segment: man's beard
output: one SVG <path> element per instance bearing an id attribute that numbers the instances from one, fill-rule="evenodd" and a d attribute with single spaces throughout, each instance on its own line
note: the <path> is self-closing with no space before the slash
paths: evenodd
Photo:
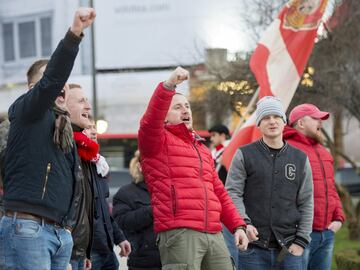
<path id="1" fill-rule="evenodd" d="M 318 143 L 324 145 L 325 140 L 324 137 L 320 131 L 315 132 L 309 131 L 307 132 L 307 136 L 314 140 Z"/>

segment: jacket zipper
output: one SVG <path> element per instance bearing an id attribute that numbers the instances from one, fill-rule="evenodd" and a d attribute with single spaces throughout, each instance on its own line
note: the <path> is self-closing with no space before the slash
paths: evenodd
<path id="1" fill-rule="evenodd" d="M 46 191 L 48 179 L 49 174 L 51 170 L 51 163 L 48 163 L 47 166 L 45 178 L 45 182 L 44 183 L 42 195 L 41 199 L 43 199 Z"/>
<path id="2" fill-rule="evenodd" d="M 206 186 L 203 180 L 203 162 L 199 151 L 194 141 L 193 145 L 198 155 L 200 163 L 200 173 L 199 177 L 204 189 L 205 197 L 205 233 L 208 229 L 208 196 Z"/>
<path id="3" fill-rule="evenodd" d="M 323 175 L 324 184 L 325 188 L 326 202 L 326 207 L 324 223 L 324 227 L 322 228 L 326 229 L 327 222 L 328 216 L 328 188 L 327 184 L 325 171 L 323 163 L 317 150 L 315 147 L 313 147 L 315 151 L 319 161 Z"/>
<path id="4" fill-rule="evenodd" d="M 173 209 L 173 214 L 175 217 L 177 205 L 176 204 L 176 194 L 175 189 L 173 185 L 171 185 L 171 190 Z"/>

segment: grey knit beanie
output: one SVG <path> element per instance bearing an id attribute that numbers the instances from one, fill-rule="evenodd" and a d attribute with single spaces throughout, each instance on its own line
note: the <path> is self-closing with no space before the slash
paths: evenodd
<path id="1" fill-rule="evenodd" d="M 282 118 L 285 124 L 286 122 L 286 116 L 281 102 L 279 98 L 272 96 L 265 96 L 258 101 L 256 111 L 256 125 L 259 126 L 262 119 L 267 116 L 272 115 L 276 115 L 282 117 Z"/>

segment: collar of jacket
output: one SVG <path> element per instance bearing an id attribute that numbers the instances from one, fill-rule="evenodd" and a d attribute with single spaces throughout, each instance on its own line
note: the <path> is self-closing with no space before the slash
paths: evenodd
<path id="1" fill-rule="evenodd" d="M 134 185 L 136 185 L 142 189 L 146 190 L 147 191 L 148 190 L 147 187 L 146 183 L 143 181 L 141 182 L 140 182 L 136 184 Z"/>
<path id="2" fill-rule="evenodd" d="M 165 129 L 169 131 L 171 133 L 175 135 L 185 141 L 192 142 L 194 142 L 194 138 L 196 142 L 206 141 L 204 139 L 198 135 L 195 131 L 189 131 L 185 124 L 183 123 L 179 123 L 181 124 L 173 125 L 165 125 Z M 192 135 L 194 134 L 195 136 Z"/>
<path id="3" fill-rule="evenodd" d="M 307 145 L 315 145 L 319 143 L 315 140 L 309 137 L 308 137 L 299 131 L 294 128 L 286 125 L 283 134 L 284 136 L 284 140 L 291 139 L 295 140 Z"/>
<path id="4" fill-rule="evenodd" d="M 269 146 L 262 140 L 264 139 L 260 139 L 259 141 L 258 139 L 258 144 L 266 151 L 270 153 L 270 151 Z M 283 147 L 280 150 L 278 154 L 279 155 L 283 153 L 288 147 L 288 143 L 285 141 L 283 141 L 284 143 Z"/>

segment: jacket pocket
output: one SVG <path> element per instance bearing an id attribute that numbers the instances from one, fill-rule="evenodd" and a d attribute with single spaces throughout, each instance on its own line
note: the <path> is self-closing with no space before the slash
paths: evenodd
<path id="1" fill-rule="evenodd" d="M 172 205 L 173 215 L 175 216 L 177 209 L 177 204 L 176 191 L 174 186 L 172 184 L 171 186 L 171 191 Z"/>
<path id="2" fill-rule="evenodd" d="M 187 229 L 185 228 L 181 228 L 183 229 L 176 229 L 169 231 L 166 232 L 166 236 L 165 247 L 167 248 L 171 247 L 174 243 L 179 243 L 179 238 L 185 233 Z"/>
<path id="3" fill-rule="evenodd" d="M 41 199 L 43 199 L 46 192 L 48 180 L 49 174 L 51 170 L 51 163 L 48 163 L 47 165 L 45 177 L 43 188 Z"/>

